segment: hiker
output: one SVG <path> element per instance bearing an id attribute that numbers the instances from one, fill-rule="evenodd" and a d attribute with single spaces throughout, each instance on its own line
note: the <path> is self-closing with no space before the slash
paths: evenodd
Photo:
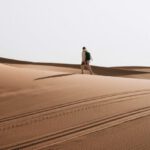
<path id="1" fill-rule="evenodd" d="M 91 58 L 92 60 L 90 52 L 87 51 L 86 47 L 83 47 L 82 50 L 83 50 L 82 53 L 82 57 L 81 70 L 82 74 L 84 74 L 84 68 L 86 67 L 89 71 L 91 75 L 93 74 L 92 67 L 91 69 L 90 62 Z"/>

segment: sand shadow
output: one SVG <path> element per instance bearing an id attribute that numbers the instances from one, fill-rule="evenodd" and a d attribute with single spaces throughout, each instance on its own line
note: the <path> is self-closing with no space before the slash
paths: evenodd
<path id="1" fill-rule="evenodd" d="M 118 68 L 113 68 L 109 67 L 111 68 L 101 67 L 94 66 L 92 67 L 95 74 L 100 75 L 109 76 L 113 76 L 122 77 L 128 75 L 133 75 L 144 74 L 148 74 L 148 72 L 140 71 L 129 70 L 125 70 Z"/>
<path id="2" fill-rule="evenodd" d="M 41 80 L 51 78 L 55 78 L 67 76 L 74 75 L 76 73 L 73 73 L 69 74 L 62 74 L 49 76 L 39 78 L 33 79 L 36 80 Z"/>

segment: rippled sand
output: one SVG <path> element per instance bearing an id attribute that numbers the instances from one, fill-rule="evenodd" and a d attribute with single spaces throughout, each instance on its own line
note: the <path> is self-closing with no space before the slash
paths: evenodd
<path id="1" fill-rule="evenodd" d="M 93 67 L 94 71 L 96 75 L 80 74 L 80 68 L 76 65 L 56 65 L 16 63 L 8 62 L 0 63 L 0 149 L 32 149 L 69 150 L 150 150 L 150 143 L 149 145 L 150 134 L 149 126 L 150 120 L 150 91 L 149 68 L 142 69 L 140 68 L 111 68 Z M 143 79 L 138 79 L 142 77 Z"/>

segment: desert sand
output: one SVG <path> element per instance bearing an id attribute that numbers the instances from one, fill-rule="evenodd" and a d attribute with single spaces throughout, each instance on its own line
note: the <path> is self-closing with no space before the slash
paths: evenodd
<path id="1" fill-rule="evenodd" d="M 59 64 L 37 63 L 33 63 L 0 58 L 0 149 L 26 149 L 28 150 L 32 149 L 36 150 L 40 149 L 51 150 L 150 150 L 150 130 L 149 126 L 150 122 L 150 67 L 117 67 L 109 68 L 93 66 L 93 69 L 96 75 L 80 74 L 80 65 Z"/>

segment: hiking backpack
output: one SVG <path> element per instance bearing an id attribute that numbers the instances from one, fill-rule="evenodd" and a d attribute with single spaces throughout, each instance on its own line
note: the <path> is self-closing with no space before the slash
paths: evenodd
<path id="1" fill-rule="evenodd" d="M 89 60 L 87 61 L 91 60 L 91 56 L 90 52 L 86 51 L 86 60 Z"/>

